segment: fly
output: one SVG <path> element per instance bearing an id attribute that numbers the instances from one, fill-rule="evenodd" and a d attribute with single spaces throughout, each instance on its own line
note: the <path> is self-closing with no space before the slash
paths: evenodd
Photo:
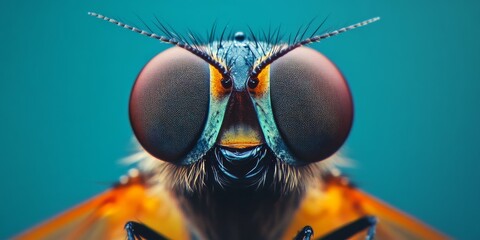
<path id="1" fill-rule="evenodd" d="M 40 238 L 97 238 L 106 239 L 126 237 L 130 239 L 313 239 L 315 234 L 319 239 L 374 238 L 417 238 L 440 239 L 445 237 L 436 231 L 355 188 L 340 174 L 331 161 L 348 136 L 353 122 L 353 102 L 348 84 L 338 68 L 325 55 L 305 46 L 377 21 L 378 17 L 322 34 L 304 38 L 305 32 L 298 33 L 292 42 L 282 42 L 279 32 L 260 41 L 252 32 L 249 36 L 241 32 L 215 40 L 213 31 L 207 43 L 202 43 L 192 33 L 188 40 L 158 23 L 163 35 L 140 29 L 96 13 L 88 14 L 140 34 L 174 46 L 156 56 L 146 64 L 137 77 L 130 96 L 129 110 L 130 122 L 141 149 L 137 155 L 139 170 L 133 170 L 112 189 L 63 214 L 21 235 L 19 239 Z"/>

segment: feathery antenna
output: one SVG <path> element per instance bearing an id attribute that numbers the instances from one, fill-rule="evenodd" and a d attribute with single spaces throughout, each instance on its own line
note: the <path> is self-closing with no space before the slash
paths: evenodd
<path id="1" fill-rule="evenodd" d="M 188 44 L 180 39 L 177 39 L 173 36 L 167 37 L 158 35 L 126 24 L 122 22 L 116 20 L 97 13 L 92 12 L 88 12 L 88 15 L 101 19 L 114 24 L 121 27 L 140 34 L 157 40 L 161 42 L 171 44 L 182 48 L 192 53 L 201 58 L 216 68 L 221 73 L 224 78 L 228 78 L 229 71 L 225 66 L 213 58 L 208 54 L 201 50 Z"/>
<path id="2" fill-rule="evenodd" d="M 374 22 L 380 20 L 380 17 L 374 17 L 376 18 L 369 19 L 340 29 L 320 35 L 313 36 L 297 42 L 290 45 L 276 52 L 261 62 L 257 64 L 250 74 L 252 78 L 256 78 L 261 71 L 265 67 L 286 54 L 291 51 L 299 47 L 312 43 L 319 42 L 325 39 L 348 31 L 356 28 L 361 27 Z M 302 36 L 305 34 L 303 32 Z"/>

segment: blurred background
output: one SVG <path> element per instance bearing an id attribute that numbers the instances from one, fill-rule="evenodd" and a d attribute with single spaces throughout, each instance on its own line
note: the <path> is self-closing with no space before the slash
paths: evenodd
<path id="1" fill-rule="evenodd" d="M 477 223 L 480 212 L 480 181 L 478 171 L 480 167 L 479 128 L 480 81 L 479 6 L 478 1 L 416 0 L 391 1 L 371 0 L 354 0 L 252 1 L 144 1 L 109 0 L 103 1 L 4 1 L 0 9 L 1 29 L 0 66 L 0 148 L 1 156 L 0 180 L 2 188 L 0 210 L 0 239 L 7 238 L 87 199 L 104 190 L 129 168 L 118 161 L 132 152 L 132 132 L 129 124 L 127 107 L 130 89 L 138 72 L 149 59 L 169 46 L 88 16 L 87 11 L 94 11 L 135 24 L 140 23 L 137 16 L 150 23 L 155 16 L 181 32 L 188 29 L 203 34 L 217 21 L 220 26 L 228 25 L 232 31 L 247 31 L 249 26 L 256 31 L 281 24 L 284 33 L 293 33 L 316 17 L 319 24 L 324 17 L 329 16 L 324 28 L 329 30 L 381 15 L 382 21 L 311 46 L 325 54 L 337 64 L 349 81 L 354 98 L 355 118 L 353 129 L 345 147 L 345 153 L 354 160 L 354 166 L 344 170 L 361 188 L 458 239 L 472 239 L 480 236 L 480 229 Z"/>

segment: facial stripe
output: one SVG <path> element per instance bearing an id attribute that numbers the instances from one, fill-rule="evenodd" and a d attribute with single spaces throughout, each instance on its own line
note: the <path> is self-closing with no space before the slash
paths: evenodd
<path id="1" fill-rule="evenodd" d="M 221 81 L 224 76 L 213 66 L 209 64 L 210 76 L 210 94 L 208 114 L 204 129 L 194 148 L 187 155 L 180 163 L 184 165 L 192 164 L 200 159 L 212 148 L 216 141 L 220 128 L 222 122 L 224 118 L 225 112 L 231 90 L 223 88 Z"/>
<path id="2" fill-rule="evenodd" d="M 288 149 L 284 141 L 281 136 L 274 118 L 270 96 L 270 64 L 262 70 L 258 76 L 259 80 L 264 83 L 259 89 L 258 94 L 252 94 L 251 98 L 252 98 L 257 115 L 258 119 L 265 141 L 274 153 L 278 159 L 287 163 L 293 165 L 297 163 L 295 159 L 291 153 Z"/>

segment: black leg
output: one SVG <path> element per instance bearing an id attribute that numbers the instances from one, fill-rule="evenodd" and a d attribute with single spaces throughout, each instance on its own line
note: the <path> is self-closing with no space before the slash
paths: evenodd
<path id="1" fill-rule="evenodd" d="M 130 221 L 125 224 L 125 229 L 127 233 L 127 239 L 130 240 L 139 240 L 143 239 L 150 240 L 168 240 L 167 238 L 158 233 L 151 229 L 147 226 L 143 224 L 131 221 Z"/>
<path id="2" fill-rule="evenodd" d="M 293 240 L 311 240 L 311 239 L 313 236 L 313 229 L 309 226 L 305 226 L 302 230 L 298 232 L 296 236 Z"/>
<path id="3" fill-rule="evenodd" d="M 365 216 L 346 225 L 318 239 L 321 240 L 336 240 L 347 239 L 351 237 L 368 228 L 367 237 L 366 235 L 366 240 L 373 240 L 375 233 L 375 229 L 377 221 L 375 217 L 371 216 Z"/>

